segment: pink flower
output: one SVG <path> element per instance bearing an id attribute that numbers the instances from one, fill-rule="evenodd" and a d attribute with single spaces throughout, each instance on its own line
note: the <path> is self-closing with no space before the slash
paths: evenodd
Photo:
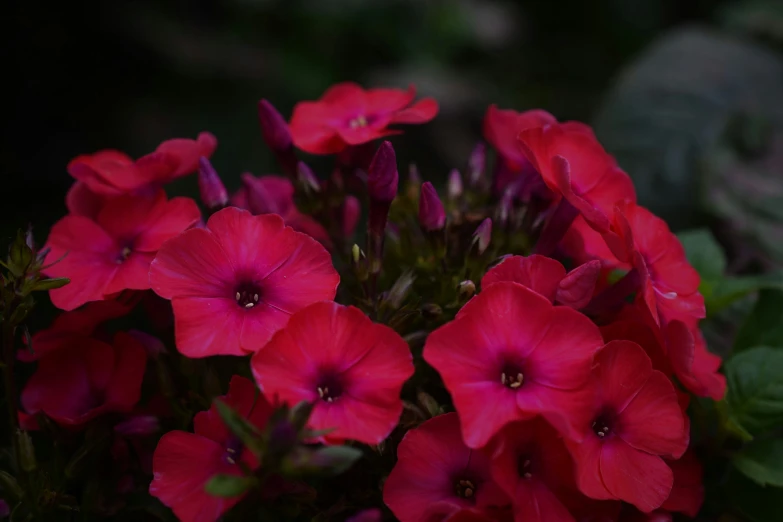
<path id="1" fill-rule="evenodd" d="M 415 90 L 412 86 L 406 91 L 399 89 L 373 89 L 365 90 L 355 83 L 345 82 L 330 87 L 318 101 L 299 102 L 295 107 L 290 123 L 290 132 L 295 145 L 304 151 L 315 154 L 332 154 L 341 152 L 348 147 L 363 144 L 385 136 L 401 133 L 399 131 L 388 129 L 389 124 L 421 124 L 432 120 L 438 112 L 438 106 L 434 99 L 426 98 L 412 104 L 415 97 Z"/>
<path id="2" fill-rule="evenodd" d="M 492 476 L 497 483 L 511 499 L 516 522 L 574 522 L 574 518 L 558 496 L 569 490 L 573 475 L 573 462 L 562 440 L 554 429 L 538 417 L 532 421 L 517 422 L 507 425 L 489 444 L 484 451 L 492 457 Z"/>
<path id="3" fill-rule="evenodd" d="M 254 215 L 275 214 L 281 216 L 286 224 L 295 230 L 306 234 L 312 237 L 328 248 L 331 248 L 331 240 L 327 232 L 322 225 L 306 214 L 301 213 L 296 207 L 294 201 L 294 186 L 288 179 L 272 175 L 255 177 L 247 173 L 242 175 L 243 187 L 230 199 L 233 205 L 248 210 Z"/>
<path id="4" fill-rule="evenodd" d="M 576 463 L 578 487 L 583 493 L 595 499 L 618 499 L 630 503 L 647 513 L 659 508 L 671 493 L 673 480 L 672 472 L 661 457 L 668 456 L 680 457 L 687 447 L 687 438 L 683 436 L 685 426 L 683 416 L 674 387 L 665 375 L 653 369 L 650 359 L 641 347 L 629 341 L 612 341 L 598 353 L 592 381 L 594 402 L 578 414 L 585 438 L 581 443 L 566 441 Z"/>
<path id="5" fill-rule="evenodd" d="M 673 474 L 673 486 L 670 494 L 661 507 L 667 511 L 680 512 L 692 518 L 696 517 L 703 503 L 705 494 L 704 485 L 702 480 L 703 472 L 702 466 L 693 451 L 689 450 L 679 459 L 668 462 Z"/>
<path id="6" fill-rule="evenodd" d="M 389 327 L 374 323 L 356 308 L 343 306 L 331 301 L 314 304 L 294 314 L 285 328 L 278 332 L 264 349 L 256 353 L 251 360 L 251 367 L 257 383 L 267 398 L 294 405 L 302 401 L 317 402 L 308 423 L 313 430 L 335 429 L 323 437 L 326 443 L 339 443 L 345 440 L 354 440 L 376 445 L 386 438 L 396 425 L 402 410 L 400 392 L 403 384 L 413 373 L 412 357 L 405 341 Z"/>
<path id="7" fill-rule="evenodd" d="M 446 220 L 446 215 L 444 207 L 433 185 L 429 182 L 426 182 L 421 185 L 418 216 L 421 227 L 427 231 L 436 231 L 444 228 Z"/>
<path id="8" fill-rule="evenodd" d="M 700 330 L 695 324 L 690 327 L 680 321 L 672 321 L 666 328 L 666 334 L 669 359 L 679 381 L 690 391 L 696 395 L 711 398 L 718 401 L 724 397 L 727 385 L 725 376 L 719 373 L 719 369 L 722 363 L 720 356 L 712 353 L 707 349 L 706 342 Z"/>
<path id="9" fill-rule="evenodd" d="M 383 493 L 384 502 L 401 522 L 429 522 L 433 520 L 452 520 L 448 517 L 465 509 L 474 509 L 480 513 L 490 508 L 507 505 L 509 501 L 492 478 L 489 459 L 485 455 L 466 446 L 461 436 L 460 421 L 454 412 L 432 418 L 407 433 L 397 448 L 397 463 L 384 484 Z M 453 520 L 481 520 L 480 518 L 464 516 Z"/>
<path id="10" fill-rule="evenodd" d="M 150 494 L 172 509 L 181 522 L 214 522 L 243 497 L 214 497 L 205 491 L 205 486 L 213 476 L 219 474 L 244 475 L 240 462 L 254 470 L 260 465 L 254 455 L 243 447 L 240 441 L 228 431 L 214 404 L 209 410 L 198 413 L 194 419 L 194 433 L 174 431 L 165 434 L 160 440 L 153 456 L 153 480 L 149 487 Z M 235 376 L 230 381 L 228 394 L 220 399 L 258 428 L 263 430 L 272 412 L 272 408 L 259 393 L 251 381 L 243 377 Z"/>
<path id="11" fill-rule="evenodd" d="M 474 448 L 480 448 L 507 423 L 542 415 L 562 433 L 568 436 L 578 436 L 572 424 L 572 412 L 580 410 L 585 394 L 580 390 L 589 380 L 594 354 L 604 345 L 599 330 L 587 317 L 570 308 L 553 306 L 546 298 L 516 283 L 503 282 L 490 285 L 465 305 L 454 320 L 431 333 L 426 342 L 423 354 L 425 360 L 440 373 L 459 413 L 466 444 Z"/>
<path id="12" fill-rule="evenodd" d="M 165 244 L 151 265 L 149 278 L 151 287 L 158 295 L 172 301 L 175 318 L 176 345 L 179 351 L 189 357 L 203 357 L 213 355 L 242 355 L 256 351 L 263 347 L 276 331 L 286 324 L 291 314 L 314 302 L 333 299 L 339 279 L 327 251 L 313 239 L 284 226 L 282 218 L 275 215 L 254 216 L 243 210 L 230 207 L 213 214 L 204 228 L 191 229 Z"/>
<path id="13" fill-rule="evenodd" d="M 491 105 L 487 110 L 484 118 L 483 129 L 484 137 L 497 151 L 501 159 L 506 165 L 510 172 L 520 172 L 530 164 L 519 144 L 517 137 L 521 131 L 530 128 L 535 128 L 557 123 L 556 118 L 546 111 L 540 110 L 530 110 L 521 113 L 513 110 L 498 109 L 496 105 Z"/>
<path id="14" fill-rule="evenodd" d="M 62 288 L 49 291 L 52 301 L 59 309 L 72 310 L 88 302 L 100 300 L 127 289 L 142 290 L 150 288 L 148 274 L 150 265 L 157 251 L 164 242 L 194 225 L 200 218 L 200 212 L 195 202 L 188 198 L 175 198 L 168 201 L 162 190 L 148 196 L 119 196 L 101 210 L 95 221 L 82 216 L 69 215 L 57 222 L 52 228 L 46 247 L 51 249 L 46 259 L 47 264 L 63 258 L 45 271 L 50 277 L 68 277 L 72 282 Z"/>
<path id="15" fill-rule="evenodd" d="M 21 394 L 21 404 L 29 415 L 41 411 L 61 425 L 81 425 L 99 415 L 110 412 L 130 412 L 139 400 L 147 358 L 144 348 L 131 336 L 125 333 L 118 333 L 110 344 L 83 336 L 64 339 L 61 346 L 42 355 L 35 372 L 27 382 Z"/>

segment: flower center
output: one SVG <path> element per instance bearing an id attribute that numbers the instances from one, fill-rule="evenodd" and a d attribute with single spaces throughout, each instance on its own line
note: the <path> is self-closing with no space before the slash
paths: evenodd
<path id="1" fill-rule="evenodd" d="M 132 253 L 132 249 L 128 246 L 124 246 L 118 255 L 116 259 L 116 264 L 120 264 L 127 260 L 131 253 Z"/>
<path id="2" fill-rule="evenodd" d="M 343 394 L 343 387 L 339 379 L 334 375 L 328 375 L 321 379 L 319 385 L 315 388 L 321 400 L 325 402 L 332 403 Z"/>
<path id="3" fill-rule="evenodd" d="M 518 456 L 517 465 L 517 469 L 519 476 L 529 480 L 532 476 L 532 472 L 531 461 L 529 457 L 525 455 Z"/>
<path id="4" fill-rule="evenodd" d="M 524 375 L 520 366 L 513 364 L 507 364 L 501 369 L 500 381 L 503 385 L 513 390 L 519 389 L 522 385 L 524 381 Z"/>
<path id="5" fill-rule="evenodd" d="M 223 458 L 226 463 L 231 464 L 236 464 L 236 462 L 239 457 L 242 450 L 242 444 L 239 438 L 232 435 L 228 440 L 226 444 L 225 452 Z"/>
<path id="6" fill-rule="evenodd" d="M 248 309 L 252 308 L 259 303 L 260 295 L 260 290 L 256 285 L 250 284 L 246 284 L 236 288 L 235 298 L 239 306 Z"/>
<path id="7" fill-rule="evenodd" d="M 360 115 L 355 118 L 349 121 L 349 125 L 351 129 L 357 129 L 355 128 L 365 127 L 368 125 L 368 121 L 364 115 Z"/>
<path id="8" fill-rule="evenodd" d="M 474 483 L 470 480 L 465 479 L 461 479 L 456 482 L 455 487 L 455 491 L 458 496 L 462 498 L 469 499 L 473 498 L 475 494 L 476 490 Z"/>
<path id="9" fill-rule="evenodd" d="M 612 424 L 610 420 L 608 415 L 602 414 L 594 420 L 592 424 L 592 428 L 594 432 L 599 438 L 604 439 L 612 433 Z"/>

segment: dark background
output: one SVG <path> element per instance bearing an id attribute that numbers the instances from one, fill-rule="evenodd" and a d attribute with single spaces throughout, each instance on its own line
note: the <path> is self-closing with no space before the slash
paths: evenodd
<path id="1" fill-rule="evenodd" d="M 779 2 L 695 0 L 514 1 L 506 0 L 178 0 L 35 2 L 11 0 L 4 5 L 3 27 L 6 94 L 3 115 L 0 229 L 5 240 L 15 228 L 33 222 L 39 243 L 44 241 L 48 227 L 65 212 L 63 197 L 71 182 L 64 166 L 75 155 L 113 147 L 138 157 L 171 137 L 194 137 L 201 129 L 213 132 L 220 140 L 213 162 L 231 187 L 236 187 L 240 172 L 271 173 L 276 169 L 260 138 L 255 107 L 261 97 L 269 98 L 287 118 L 296 100 L 315 99 L 331 84 L 349 79 L 367 86 L 405 86 L 414 82 L 422 95 L 436 96 L 442 111 L 432 124 L 410 129 L 397 141 L 403 163 L 415 159 L 426 178 L 442 180 L 450 167 L 462 167 L 480 133 L 482 115 L 490 103 L 521 110 L 540 106 L 562 119 L 576 119 L 597 124 L 599 136 L 637 181 L 642 201 L 660 211 L 678 227 L 715 220 L 701 208 L 693 175 L 737 115 L 747 112 L 735 98 L 762 100 L 763 109 L 741 120 L 740 134 L 767 140 L 759 150 L 769 152 L 769 113 L 781 108 L 774 93 L 780 60 L 781 24 Z M 640 82 L 621 80 L 674 30 L 707 34 L 701 41 L 682 45 L 700 49 L 691 63 L 676 64 L 664 57 L 646 68 Z M 664 102 L 663 130 L 656 136 L 643 135 L 656 115 L 649 112 L 672 91 L 686 91 L 673 112 Z M 729 99 L 695 116 L 680 117 L 704 101 L 725 94 Z M 724 63 L 726 41 L 750 53 Z M 672 145 L 666 126 L 688 129 L 683 139 Z M 629 87 L 658 83 L 635 98 L 626 96 Z M 753 90 L 770 75 L 769 99 Z M 194 195 L 195 181 L 192 177 L 180 183 L 181 189 Z M 752 74 L 742 70 L 750 56 L 760 60 Z M 685 80 L 675 71 L 687 71 L 695 86 L 683 88 Z M 729 85 L 716 94 L 715 83 Z M 661 78 L 667 95 L 660 96 Z M 687 49 L 668 56 L 688 55 Z"/>

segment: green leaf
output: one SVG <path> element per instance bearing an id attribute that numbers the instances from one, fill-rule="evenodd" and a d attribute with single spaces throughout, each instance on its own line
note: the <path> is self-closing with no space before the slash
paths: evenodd
<path id="1" fill-rule="evenodd" d="M 246 447 L 252 451 L 258 458 L 263 451 L 263 444 L 259 432 L 255 426 L 229 406 L 221 400 L 217 399 L 214 403 L 222 420 L 223 420 L 231 433 L 238 437 Z"/>
<path id="2" fill-rule="evenodd" d="M 698 229 L 688 231 L 678 234 L 678 237 L 684 247 L 688 261 L 699 273 L 703 279 L 717 280 L 722 278 L 726 268 L 726 258 L 724 253 L 720 246 L 716 241 L 710 231 L 706 229 Z"/>
<path id="3" fill-rule="evenodd" d="M 734 466 L 747 476 L 762 486 L 770 485 L 779 487 L 783 487 L 783 439 L 771 439 L 751 443 L 742 449 L 733 459 Z"/>
<path id="4" fill-rule="evenodd" d="M 223 474 L 219 474 L 212 477 L 205 485 L 205 491 L 213 496 L 224 497 L 235 497 L 243 494 L 252 488 L 258 485 L 258 480 L 254 477 Z"/>
<path id="5" fill-rule="evenodd" d="M 783 345 L 783 290 L 765 289 L 760 292 L 759 297 L 753 309 L 738 333 L 735 340 L 734 347 L 735 352 L 742 351 L 754 346 L 770 345 L 774 346 Z"/>
<path id="6" fill-rule="evenodd" d="M 728 385 L 727 402 L 729 419 L 752 435 L 758 435 L 783 423 L 783 348 L 758 347 L 737 354 L 727 361 L 725 369 Z"/>
<path id="7" fill-rule="evenodd" d="M 732 470 L 725 482 L 723 499 L 730 504 L 731 511 L 742 517 L 743 522 L 780 522 L 780 515 L 783 511 L 783 496 L 780 489 L 760 486 L 737 471 Z"/>
<path id="8" fill-rule="evenodd" d="M 34 291 L 45 291 L 60 288 L 70 283 L 70 278 L 53 278 L 51 279 L 46 279 L 36 282 L 33 286 L 31 290 Z"/>
<path id="9" fill-rule="evenodd" d="M 311 464 L 322 471 L 326 471 L 334 475 L 338 475 L 346 471 L 358 460 L 362 457 L 362 453 L 359 449 L 348 446 L 326 446 L 315 451 L 312 456 L 311 460 Z"/>
<path id="10" fill-rule="evenodd" d="M 712 316 L 729 306 L 736 301 L 754 292 L 765 289 L 776 289 L 783 290 L 783 273 L 776 272 L 761 275 L 736 277 L 732 278 L 727 277 L 711 283 L 703 281 L 700 289 L 705 297 L 708 315 Z M 770 344 L 766 342 L 758 342 L 754 344 Z"/>
<path id="11" fill-rule="evenodd" d="M 32 250 L 26 243 L 25 233 L 21 230 L 19 230 L 16 238 L 9 248 L 9 266 L 14 275 L 18 277 L 25 273 L 33 258 L 33 254 Z"/>

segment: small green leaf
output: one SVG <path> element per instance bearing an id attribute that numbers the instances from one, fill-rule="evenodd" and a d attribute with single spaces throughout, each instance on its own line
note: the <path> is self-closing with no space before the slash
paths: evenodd
<path id="1" fill-rule="evenodd" d="M 711 232 L 706 229 L 697 229 L 680 233 L 678 236 L 685 250 L 687 258 L 690 263 L 699 273 L 703 279 L 716 280 L 722 278 L 726 268 L 726 257 L 721 247 L 715 240 Z"/>
<path id="2" fill-rule="evenodd" d="M 753 292 L 765 289 L 776 289 L 783 290 L 783 273 L 777 272 L 760 275 L 723 278 L 714 282 L 703 282 L 703 286 L 709 287 L 706 292 L 701 288 L 702 292 L 705 297 L 708 313 L 711 316 L 727 307 L 737 300 L 742 298 Z"/>
<path id="3" fill-rule="evenodd" d="M 783 487 L 783 439 L 771 439 L 751 443 L 742 449 L 733 459 L 734 466 L 747 476 L 762 486 L 770 485 L 779 487 Z"/>
<path id="4" fill-rule="evenodd" d="M 749 433 L 756 436 L 783 423 L 783 348 L 758 347 L 737 354 L 727 361 L 725 368 L 728 386 L 727 398 L 728 416 L 732 421 Z"/>
<path id="5" fill-rule="evenodd" d="M 39 281 L 34 284 L 31 290 L 34 291 L 45 291 L 60 288 L 70 283 L 70 278 L 53 278 L 51 279 L 44 279 Z"/>
<path id="6" fill-rule="evenodd" d="M 24 495 L 24 491 L 15 478 L 5 471 L 0 470 L 0 488 L 2 489 L 4 496 L 7 496 L 8 500 L 15 502 L 19 501 Z"/>
<path id="7" fill-rule="evenodd" d="M 783 344 L 783 290 L 765 289 L 760 292 L 759 297 L 753 309 L 735 338 L 734 351 L 738 352 L 756 346 L 770 345 L 775 346 Z"/>
<path id="8" fill-rule="evenodd" d="M 214 403 L 222 419 L 230 431 L 241 440 L 245 447 L 251 450 L 257 457 L 261 455 L 263 447 L 259 432 L 255 426 L 229 406 L 222 401 L 218 399 Z"/>
<path id="9" fill-rule="evenodd" d="M 9 249 L 9 266 L 12 272 L 18 277 L 25 273 L 33 258 L 33 254 L 32 250 L 27 244 L 25 234 L 22 230 L 19 230 L 16 239 L 11 245 Z"/>
<path id="10" fill-rule="evenodd" d="M 252 488 L 258 485 L 257 478 L 250 476 L 242 476 L 226 474 L 219 474 L 212 477 L 205 485 L 205 491 L 213 496 L 224 497 L 235 497 L 243 494 Z"/>
<path id="11" fill-rule="evenodd" d="M 358 460 L 362 457 L 362 453 L 359 449 L 348 446 L 326 446 L 315 451 L 312 456 L 311 460 L 311 464 L 322 471 L 326 471 L 334 475 L 338 475 L 346 471 Z"/>

